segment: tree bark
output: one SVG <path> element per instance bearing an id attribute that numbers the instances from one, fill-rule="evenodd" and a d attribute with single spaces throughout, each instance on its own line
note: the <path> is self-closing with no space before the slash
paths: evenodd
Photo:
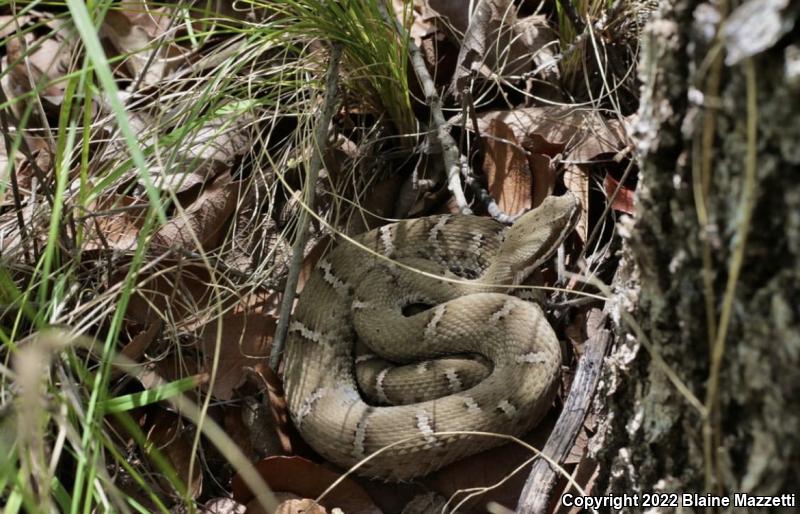
<path id="1" fill-rule="evenodd" d="M 626 239 L 623 263 L 613 297 L 616 347 L 608 359 L 599 394 L 604 410 L 602 426 L 592 445 L 602 466 L 595 494 L 628 494 L 660 492 L 776 495 L 795 492 L 800 479 L 800 215 L 800 41 L 797 3 L 751 0 L 742 3 L 683 1 L 662 7 L 645 29 L 640 73 L 643 83 L 637 138 L 641 169 L 635 220 L 622 226 Z M 747 508 L 721 510 L 760 512 L 768 509 Z M 715 371 L 714 351 L 721 357 Z M 681 512 L 703 511 L 688 507 Z"/>

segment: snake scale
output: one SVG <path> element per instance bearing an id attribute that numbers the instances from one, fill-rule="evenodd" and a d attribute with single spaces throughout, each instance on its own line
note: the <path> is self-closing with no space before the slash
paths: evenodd
<path id="1" fill-rule="evenodd" d="M 574 227 L 580 212 L 578 200 L 571 194 L 546 199 L 540 206 L 520 217 L 510 228 L 488 218 L 463 215 L 440 215 L 398 222 L 357 236 L 355 240 L 369 250 L 344 242 L 320 259 L 300 296 L 289 327 L 284 367 L 285 386 L 290 415 L 303 438 L 326 459 L 343 467 L 352 466 L 378 450 L 384 449 L 357 470 L 362 475 L 393 481 L 408 480 L 503 442 L 499 439 L 441 432 L 466 431 L 489 432 L 520 436 L 535 426 L 554 400 L 561 362 L 560 344 L 539 306 L 511 295 L 507 286 L 518 284 L 549 257 Z"/>

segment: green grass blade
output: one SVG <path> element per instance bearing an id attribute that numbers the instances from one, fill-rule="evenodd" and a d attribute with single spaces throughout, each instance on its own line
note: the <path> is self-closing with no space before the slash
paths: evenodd
<path id="1" fill-rule="evenodd" d="M 171 382 L 153 389 L 117 397 L 106 400 L 100 403 L 101 409 L 105 414 L 124 412 L 140 407 L 162 401 L 176 396 L 182 393 L 197 387 L 203 380 L 204 375 L 195 375 Z"/>
<path id="2" fill-rule="evenodd" d="M 67 4 L 75 25 L 84 44 L 88 56 L 94 67 L 94 71 L 101 85 L 106 92 L 121 132 L 135 164 L 139 171 L 140 179 L 146 188 L 148 197 L 151 203 L 151 208 L 155 209 L 159 222 L 164 225 L 167 220 L 158 191 L 154 186 L 144 154 L 140 148 L 138 139 L 132 127 L 126 110 L 119 96 L 119 92 L 106 56 L 101 44 L 94 24 L 84 2 L 80 0 L 67 0 Z"/>

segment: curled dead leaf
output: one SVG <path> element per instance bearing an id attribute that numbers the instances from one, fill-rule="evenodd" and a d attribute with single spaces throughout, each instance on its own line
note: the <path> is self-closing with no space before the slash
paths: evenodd
<path id="1" fill-rule="evenodd" d="M 422 39 L 437 31 L 435 27 L 429 20 L 429 11 L 427 3 L 423 0 L 414 0 L 411 2 L 410 9 L 407 7 L 408 3 L 401 0 L 392 0 L 392 5 L 396 16 L 399 22 L 408 27 L 408 33 L 418 47 L 422 45 Z M 407 17 L 411 17 L 410 26 L 407 22 Z"/>
<path id="2" fill-rule="evenodd" d="M 152 244 L 156 248 L 161 247 L 180 248 L 193 252 L 212 249 L 220 242 L 226 223 L 234 212 L 242 185 L 241 182 L 233 182 L 228 173 L 223 173 L 204 189 L 192 203 L 178 210 L 175 216 L 158 230 L 153 237 Z"/>
<path id="3" fill-rule="evenodd" d="M 159 320 L 150 324 L 144 329 L 137 334 L 120 350 L 120 354 L 131 361 L 138 362 L 145 352 L 161 331 L 163 327 L 163 323 Z M 112 379 L 118 378 L 125 372 L 126 368 L 125 362 L 120 364 L 112 369 Z"/>
<path id="4" fill-rule="evenodd" d="M 284 502 L 279 505 L 274 514 L 327 514 L 327 510 L 323 507 L 312 500 L 308 499 L 292 499 Z"/>
<path id="5" fill-rule="evenodd" d="M 41 88 L 39 96 L 45 107 L 59 108 L 67 83 L 66 76 L 73 67 L 72 58 L 78 41 L 70 35 L 71 26 L 66 20 L 51 19 L 41 22 L 45 28 L 51 31 L 44 36 L 37 36 L 32 30 L 16 31 L 4 39 L 5 55 L 2 60 L 2 68 L 9 71 L 0 79 L 0 84 L 9 100 L 15 99 L 36 88 Z M 21 118 L 31 99 L 27 98 L 10 105 L 17 118 Z"/>
<path id="6" fill-rule="evenodd" d="M 517 7 L 509 0 L 486 0 L 475 3 L 474 10 L 469 16 L 470 2 L 431 0 L 431 6 L 446 17 L 458 33 L 463 33 L 457 68 L 453 76 L 452 88 L 458 98 L 468 86 L 477 72 L 487 76 L 520 77 L 538 67 L 544 72 L 543 78 L 554 82 L 557 78 L 557 67 L 544 65 L 553 61 L 557 34 L 549 27 L 546 16 L 533 15 L 522 18 L 517 17 Z"/>

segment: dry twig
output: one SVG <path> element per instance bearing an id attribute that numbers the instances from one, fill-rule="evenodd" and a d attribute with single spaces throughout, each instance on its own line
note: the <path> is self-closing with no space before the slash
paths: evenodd
<path id="1" fill-rule="evenodd" d="M 323 107 L 315 133 L 313 153 L 309 164 L 305 189 L 305 198 L 299 214 L 298 229 L 293 247 L 293 252 L 281 306 L 280 314 L 270 355 L 270 368 L 277 373 L 280 360 L 285 342 L 292 307 L 296 293 L 296 289 L 308 234 L 309 217 L 308 210 L 312 209 L 315 201 L 315 187 L 323 161 L 323 157 L 328 138 L 328 130 L 337 102 L 336 100 L 342 47 L 339 43 L 333 43 L 331 52 L 330 63 L 326 79 L 325 98 Z"/>

